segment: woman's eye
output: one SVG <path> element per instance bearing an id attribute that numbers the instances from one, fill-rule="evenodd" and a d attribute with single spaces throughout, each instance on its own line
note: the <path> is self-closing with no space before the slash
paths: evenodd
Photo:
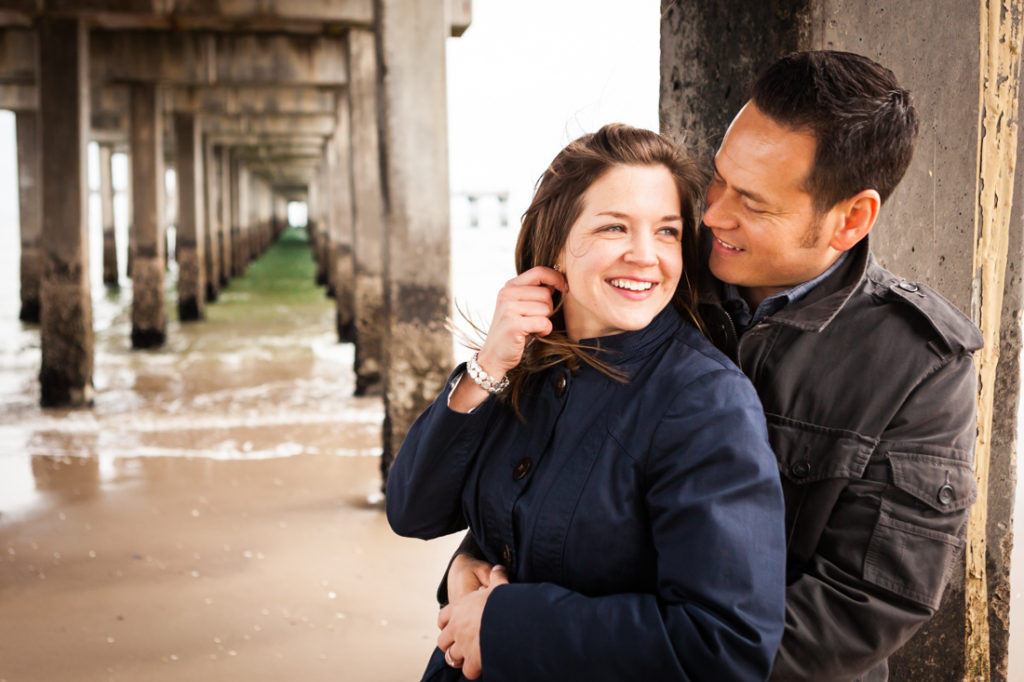
<path id="1" fill-rule="evenodd" d="M 681 231 L 675 227 L 662 227 L 658 232 L 658 234 L 670 237 L 674 239 L 680 239 Z"/>
<path id="2" fill-rule="evenodd" d="M 625 228 L 623 225 L 616 224 L 612 225 L 608 225 L 601 228 L 601 231 L 606 232 L 625 232 Z"/>

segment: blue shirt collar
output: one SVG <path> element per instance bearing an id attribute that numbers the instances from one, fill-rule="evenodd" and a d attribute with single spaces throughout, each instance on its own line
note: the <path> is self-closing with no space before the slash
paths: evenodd
<path id="1" fill-rule="evenodd" d="M 802 299 L 818 285 L 836 271 L 847 258 L 850 251 L 846 251 L 827 269 L 815 278 L 796 285 L 784 291 L 779 292 L 766 298 L 760 303 L 752 314 L 747 303 L 741 295 L 738 287 L 730 283 L 724 283 L 723 296 L 723 305 L 732 318 L 738 332 L 742 333 L 767 317 L 778 312 L 789 305 Z"/>

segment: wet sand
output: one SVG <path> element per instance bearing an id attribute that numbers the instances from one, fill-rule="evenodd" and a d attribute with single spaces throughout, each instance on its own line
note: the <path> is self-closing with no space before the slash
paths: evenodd
<path id="1" fill-rule="evenodd" d="M 333 302 L 312 284 L 312 264 L 302 241 L 274 248 L 208 307 L 206 321 L 185 325 L 169 322 L 166 348 L 142 352 L 129 349 L 131 283 L 119 292 L 94 295 L 96 406 L 85 410 L 43 410 L 38 407 L 39 328 L 17 322 L 9 296 L 0 315 L 0 682 L 343 680 L 386 681 L 419 679 L 436 637 L 434 587 L 459 537 L 424 542 L 399 538 L 391 532 L 379 504 L 381 399 L 353 397 L 352 345 L 336 343 Z M 169 319 L 174 320 L 173 291 L 168 291 Z"/>
<path id="2" fill-rule="evenodd" d="M 41 503 L 22 514 L 4 514 L 0 531 L 0 676 L 6 682 L 141 680 L 418 680 L 435 636 L 432 590 L 457 537 L 426 543 L 393 536 L 378 505 L 367 502 L 380 483 L 375 457 L 300 456 L 257 461 L 228 461 L 152 458 L 117 462 L 111 480 L 99 486 L 91 460 L 32 460 L 45 491 Z"/>

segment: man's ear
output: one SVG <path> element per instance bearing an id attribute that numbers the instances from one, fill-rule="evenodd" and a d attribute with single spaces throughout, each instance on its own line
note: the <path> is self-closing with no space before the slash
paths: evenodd
<path id="1" fill-rule="evenodd" d="M 846 251 L 853 247 L 870 232 L 877 218 L 881 203 L 880 195 L 875 189 L 865 189 L 836 205 L 832 211 L 839 211 L 840 224 L 834 232 L 828 245 L 838 251 Z"/>

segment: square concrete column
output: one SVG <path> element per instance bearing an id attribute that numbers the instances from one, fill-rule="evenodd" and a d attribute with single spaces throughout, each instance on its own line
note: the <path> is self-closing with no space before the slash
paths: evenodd
<path id="1" fill-rule="evenodd" d="M 217 174 L 219 181 L 219 189 L 220 241 L 219 245 L 221 261 L 220 274 L 220 286 L 227 286 L 233 274 L 234 235 L 233 228 L 231 162 L 231 153 L 228 146 L 218 146 L 215 151 Z"/>
<path id="2" fill-rule="evenodd" d="M 114 190 L 113 186 L 111 161 L 113 153 L 113 146 L 109 144 L 99 144 L 99 189 L 101 204 L 101 213 L 103 244 L 103 283 L 109 287 L 118 287 L 119 283 L 114 213 Z"/>
<path id="3" fill-rule="evenodd" d="M 445 41 L 448 31 L 444 0 L 377 0 L 382 82 L 383 159 L 386 213 L 384 251 L 385 312 L 384 381 L 385 418 L 382 469 L 385 473 L 410 425 L 439 393 L 452 367 L 452 339 L 444 324 L 450 313 L 450 244 Z"/>
<path id="4" fill-rule="evenodd" d="M 41 240 L 44 267 L 40 290 L 42 359 L 40 372 L 41 404 L 45 406 L 81 406 L 91 404 L 94 342 L 89 272 L 88 229 L 87 149 L 89 124 L 88 32 L 82 21 L 71 19 L 52 19 L 44 17 L 38 23 L 40 130 L 42 161 L 42 223 Z"/>
<path id="5" fill-rule="evenodd" d="M 42 230 L 41 179 L 41 153 L 39 133 L 39 115 L 37 111 L 19 111 L 15 113 L 16 123 L 21 254 L 20 259 L 20 294 L 21 298 L 20 319 L 25 322 L 36 323 L 40 322 L 40 290 L 45 261 L 41 243 Z"/>
<path id="6" fill-rule="evenodd" d="M 174 117 L 175 130 L 178 206 L 178 224 L 176 240 L 176 258 L 179 266 L 178 281 L 178 305 L 179 319 L 183 321 L 201 319 L 205 316 L 206 270 L 205 239 L 206 239 L 204 197 L 203 156 L 202 135 L 197 117 L 190 113 L 177 113 Z"/>
<path id="7" fill-rule="evenodd" d="M 133 213 L 132 227 L 135 238 L 132 265 L 133 294 L 132 313 L 132 347 L 137 348 L 149 348 L 163 346 L 166 336 L 166 323 L 164 282 L 166 243 L 164 200 L 164 161 L 161 95 L 158 85 L 151 83 L 136 83 L 130 87 L 131 111 L 131 176 Z"/>
<path id="8" fill-rule="evenodd" d="M 220 189 L 221 185 L 218 168 L 218 154 L 215 146 L 205 140 L 203 148 L 204 162 L 203 160 L 204 212 L 206 229 L 204 233 L 206 297 L 207 302 L 215 302 L 219 296 L 221 273 L 221 214 L 220 203 L 222 199 Z"/>
<path id="9" fill-rule="evenodd" d="M 230 197 L 231 235 L 232 251 L 231 260 L 232 268 L 231 273 L 233 277 L 244 276 L 249 261 L 248 252 L 247 234 L 244 223 L 247 218 L 245 210 L 243 171 L 242 165 L 237 154 L 231 153 L 228 169 L 230 188 Z"/>
<path id="10" fill-rule="evenodd" d="M 1024 300 L 1021 270 L 1024 170 L 1018 161 L 1024 149 L 1017 136 L 1022 3 L 965 3 L 947 0 L 912 5 L 856 0 L 814 0 L 768 5 L 735 0 L 718 3 L 662 0 L 661 130 L 705 154 L 713 153 L 727 125 L 746 98 L 747 87 L 758 71 L 791 50 L 825 48 L 858 52 L 890 68 L 913 96 L 922 121 L 914 159 L 902 182 L 883 208 L 871 235 L 873 252 L 883 265 L 904 277 L 931 285 L 980 325 L 988 347 L 979 353 L 979 433 L 976 470 L 986 471 L 968 530 L 968 555 L 977 561 L 971 568 L 961 556 L 937 613 L 890 661 L 890 681 L 959 682 L 963 679 L 1006 680 L 1009 647 L 1010 551 L 1012 545 L 1021 376 L 1021 310 Z M 986 221 L 994 222 L 991 241 L 984 237 Z M 928 26 L 908 37 L 906 26 Z"/>
<path id="11" fill-rule="evenodd" d="M 353 246 L 352 167 L 350 131 L 350 114 L 346 100 L 342 100 L 337 109 L 337 123 L 334 135 L 329 145 L 330 152 L 329 165 L 331 188 L 330 196 L 331 204 L 330 246 L 329 257 L 331 277 L 336 303 L 336 326 L 340 342 L 351 342 L 355 340 L 354 325 L 354 271 Z"/>
<path id="12" fill-rule="evenodd" d="M 351 113 L 351 142 L 354 216 L 353 245 L 355 264 L 354 306 L 356 395 L 362 395 L 380 384 L 381 374 L 383 332 L 383 263 L 382 259 L 383 211 L 378 115 L 378 73 L 375 35 L 369 31 L 354 29 L 348 35 L 349 88 L 347 100 Z"/>
<path id="13" fill-rule="evenodd" d="M 327 295 L 333 297 L 333 289 L 330 275 L 329 248 L 331 223 L 330 206 L 330 180 L 329 161 L 331 154 L 328 143 L 325 142 L 322 149 L 322 158 L 319 165 L 316 183 L 317 188 L 315 205 L 316 227 L 313 237 L 314 251 L 317 265 L 316 274 L 316 283 L 327 287 Z"/>

